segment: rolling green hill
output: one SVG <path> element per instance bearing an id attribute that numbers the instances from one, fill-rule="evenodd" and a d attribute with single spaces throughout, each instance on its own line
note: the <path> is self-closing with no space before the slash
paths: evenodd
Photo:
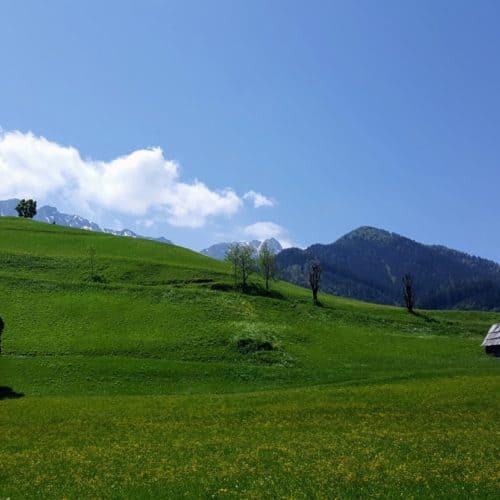
<path id="1" fill-rule="evenodd" d="M 411 316 L 400 309 L 322 295 L 323 307 L 313 307 L 308 291 L 282 282 L 275 283 L 270 296 L 260 291 L 257 277 L 250 294 L 232 292 L 230 271 L 226 264 L 185 249 L 144 240 L 129 239 L 11 218 L 0 218 L 0 315 L 5 323 L 0 361 L 0 498 L 108 497 L 159 498 L 196 497 L 227 498 L 284 497 L 288 498 L 391 497 L 495 498 L 498 494 L 498 426 L 500 379 L 499 360 L 486 356 L 479 345 L 490 324 L 499 320 L 497 313 L 434 311 Z M 91 279 L 89 247 L 95 248 L 95 279 Z"/>

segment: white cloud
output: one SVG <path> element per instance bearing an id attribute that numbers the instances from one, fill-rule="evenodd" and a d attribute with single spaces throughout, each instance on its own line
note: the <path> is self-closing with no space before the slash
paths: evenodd
<path id="1" fill-rule="evenodd" d="M 60 200 L 63 208 L 90 215 L 104 210 L 120 214 L 142 217 L 153 214 L 175 226 L 196 228 L 203 226 L 208 218 L 234 215 L 243 205 L 242 199 L 230 188 L 217 191 L 212 190 L 200 181 L 189 183 L 181 181 L 179 167 L 176 162 L 165 158 L 160 148 L 138 150 L 108 162 L 83 159 L 76 148 L 66 147 L 30 133 L 0 131 L 0 199 L 12 197 L 50 198 Z"/>
<path id="2" fill-rule="evenodd" d="M 139 219 L 134 222 L 139 226 L 142 226 L 148 228 L 154 227 L 155 221 L 154 219 Z"/>
<path id="3" fill-rule="evenodd" d="M 247 226 L 243 229 L 243 233 L 248 237 L 255 239 L 262 240 L 273 238 L 278 240 L 285 249 L 294 245 L 292 243 L 288 238 L 286 229 L 278 224 L 267 221 L 265 222 L 258 222 Z"/>
<path id="4" fill-rule="evenodd" d="M 245 200 L 249 200 L 253 202 L 254 208 L 266 207 L 271 207 L 275 206 L 276 202 L 260 193 L 252 190 L 245 193 L 243 197 Z"/>

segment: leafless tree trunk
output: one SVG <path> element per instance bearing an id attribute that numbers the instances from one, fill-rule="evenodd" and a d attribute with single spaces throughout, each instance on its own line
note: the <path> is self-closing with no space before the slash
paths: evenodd
<path id="1" fill-rule="evenodd" d="M 309 267 L 309 282 L 312 290 L 313 296 L 313 303 L 318 306 L 318 294 L 320 282 L 321 274 L 321 265 L 317 262 L 312 262 Z"/>
<path id="2" fill-rule="evenodd" d="M 414 313 L 414 304 L 415 296 L 414 298 L 413 276 L 407 272 L 403 277 L 402 281 L 403 283 L 403 290 L 404 300 L 406 308 L 409 313 Z"/>

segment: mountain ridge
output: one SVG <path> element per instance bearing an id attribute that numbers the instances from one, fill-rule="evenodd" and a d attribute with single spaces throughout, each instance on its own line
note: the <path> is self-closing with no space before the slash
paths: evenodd
<path id="1" fill-rule="evenodd" d="M 37 213 L 33 219 L 42 222 L 92 231 L 101 232 L 118 236 L 144 239 L 156 241 L 167 244 L 172 244 L 171 241 L 163 237 L 149 237 L 138 234 L 128 229 L 116 230 L 106 228 L 102 228 L 97 224 L 81 216 L 73 214 L 73 215 L 60 212 L 57 208 L 49 205 L 45 205 L 37 209 Z M 0 200 L 0 216 L 17 216 L 16 207 L 20 200 L 16 198 L 5 200 Z"/>
<path id="2" fill-rule="evenodd" d="M 363 225 L 329 244 L 314 244 L 302 250 L 297 248 L 285 249 L 276 256 L 282 279 L 303 286 L 308 286 L 306 274 L 308 262 L 318 260 L 323 267 L 322 287 L 325 292 L 372 302 L 395 305 L 401 303 L 401 277 L 408 272 L 414 275 L 418 307 L 428 308 L 500 310 L 500 267 L 498 263 L 439 245 L 427 245 L 390 231 Z"/>
<path id="3" fill-rule="evenodd" d="M 217 243 L 206 248 L 199 252 L 205 255 L 220 260 L 224 259 L 227 252 L 232 245 L 239 244 L 248 245 L 255 249 L 256 253 L 259 253 L 264 243 L 267 243 L 270 250 L 275 255 L 284 249 L 281 244 L 276 238 L 270 238 L 263 240 L 239 241 Z"/>

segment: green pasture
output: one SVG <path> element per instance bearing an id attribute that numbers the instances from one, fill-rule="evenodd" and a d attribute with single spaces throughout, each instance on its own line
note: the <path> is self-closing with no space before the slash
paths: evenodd
<path id="1" fill-rule="evenodd" d="M 493 312 L 421 311 L 415 317 L 400 309 L 321 295 L 322 307 L 313 306 L 309 291 L 276 281 L 267 295 L 254 275 L 249 294 L 231 290 L 232 278 L 227 265 L 179 247 L 76 230 L 13 218 L 0 218 L 0 315 L 5 322 L 0 363 L 0 498 L 259 498 L 498 498 L 499 466 L 500 360 L 486 356 L 479 345 L 490 324 L 500 320 Z M 95 249 L 95 279 L 90 271 L 89 248 Z M 271 350 L 252 349 L 264 341 L 272 346 Z"/>

